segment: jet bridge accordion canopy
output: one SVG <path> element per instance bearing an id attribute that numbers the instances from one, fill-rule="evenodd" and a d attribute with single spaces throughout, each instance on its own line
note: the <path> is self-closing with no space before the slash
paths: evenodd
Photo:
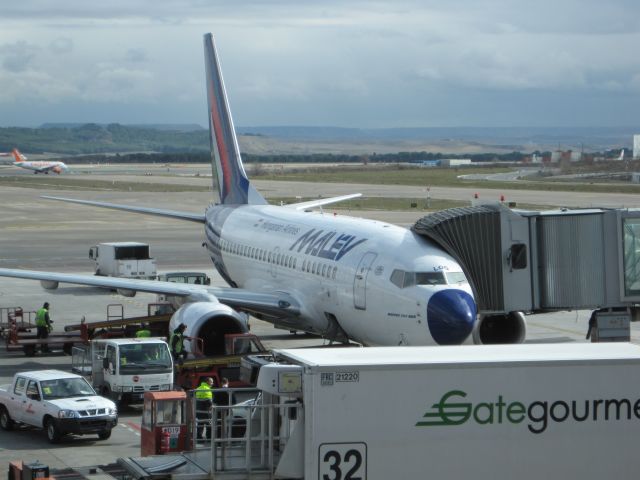
<path id="1" fill-rule="evenodd" d="M 439 245 L 460 263 L 473 289 L 479 311 L 501 311 L 504 307 L 504 302 L 501 242 L 500 209 L 492 205 L 476 206 L 447 209 L 424 217 L 416 222 L 412 229 L 416 233 L 430 239 Z"/>

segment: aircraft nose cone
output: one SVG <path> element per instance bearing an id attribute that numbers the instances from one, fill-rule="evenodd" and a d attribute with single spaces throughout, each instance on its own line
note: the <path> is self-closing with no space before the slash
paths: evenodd
<path id="1" fill-rule="evenodd" d="M 429 300 L 427 308 L 427 321 L 431 335 L 436 342 L 441 345 L 453 345 L 462 343 L 472 331 L 476 317 L 476 306 L 472 297 L 465 291 L 454 289 L 448 289 L 436 292 Z"/>

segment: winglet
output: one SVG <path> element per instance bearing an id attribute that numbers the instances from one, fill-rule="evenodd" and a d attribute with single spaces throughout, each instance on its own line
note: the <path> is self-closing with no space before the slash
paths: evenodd
<path id="1" fill-rule="evenodd" d="M 233 205 L 244 204 L 267 204 L 266 200 L 256 191 L 250 183 L 243 166 L 227 98 L 219 62 L 212 34 L 204 34 L 204 46 L 210 139 L 212 168 L 217 179 L 217 186 L 214 181 L 214 188 L 218 189 L 220 203 Z"/>

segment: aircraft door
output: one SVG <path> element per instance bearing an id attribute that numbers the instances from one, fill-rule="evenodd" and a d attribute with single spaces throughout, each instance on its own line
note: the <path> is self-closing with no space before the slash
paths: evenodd
<path id="1" fill-rule="evenodd" d="M 377 254 L 373 252 L 366 252 L 363 256 L 358 265 L 354 281 L 354 307 L 357 309 L 366 310 L 366 281 L 373 262 L 377 256 Z"/>

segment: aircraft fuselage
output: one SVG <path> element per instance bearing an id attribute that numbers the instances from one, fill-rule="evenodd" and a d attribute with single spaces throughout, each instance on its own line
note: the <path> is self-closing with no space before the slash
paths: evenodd
<path id="1" fill-rule="evenodd" d="M 260 292 L 287 291 L 302 307 L 301 316 L 290 319 L 292 328 L 306 330 L 334 338 L 345 332 L 347 337 L 367 345 L 421 345 L 462 343 L 471 332 L 475 319 L 475 308 L 470 287 L 457 263 L 439 247 L 407 229 L 382 222 L 317 212 L 303 212 L 278 206 L 262 205 L 243 205 L 237 206 L 211 205 L 206 212 L 206 246 L 217 270 L 230 285 Z M 281 323 L 287 325 L 286 317 Z"/>

